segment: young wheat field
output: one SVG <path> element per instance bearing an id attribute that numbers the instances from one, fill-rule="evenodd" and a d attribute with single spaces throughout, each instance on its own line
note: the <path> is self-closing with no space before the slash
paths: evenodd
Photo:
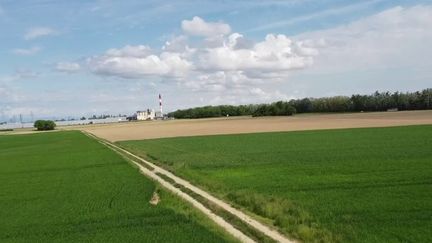
<path id="1" fill-rule="evenodd" d="M 166 191 L 159 190 L 161 201 L 156 207 L 148 203 L 157 187 L 154 183 L 142 175 L 124 159 L 103 145 L 77 131 L 24 135 L 0 136 L 0 242 L 204 242 L 215 242 L 232 241 L 229 237 L 202 215 L 198 213 L 188 205 Z"/>
<path id="2" fill-rule="evenodd" d="M 307 242 L 319 241 L 336 242 L 432 242 L 432 212 L 432 125 L 417 126 L 306 131 L 170 138 L 136 141 L 126 141 L 117 143 L 129 150 L 141 155 L 246 210 L 290 235 Z"/>

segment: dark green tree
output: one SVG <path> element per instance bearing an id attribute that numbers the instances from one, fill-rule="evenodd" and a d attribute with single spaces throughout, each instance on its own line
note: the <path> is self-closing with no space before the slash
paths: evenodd
<path id="1" fill-rule="evenodd" d="M 34 122 L 34 127 L 39 131 L 54 130 L 56 126 L 55 122 L 50 120 L 38 120 Z"/>

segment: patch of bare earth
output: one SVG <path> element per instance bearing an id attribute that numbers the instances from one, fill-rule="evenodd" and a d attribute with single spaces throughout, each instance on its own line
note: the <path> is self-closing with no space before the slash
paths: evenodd
<path id="1" fill-rule="evenodd" d="M 153 205 L 157 205 L 160 201 L 160 197 L 158 193 L 155 191 L 152 196 L 151 200 L 148 202 Z"/>
<path id="2" fill-rule="evenodd" d="M 262 117 L 258 118 L 242 117 L 187 120 L 154 121 L 132 122 L 104 125 L 73 127 L 73 129 L 80 129 L 91 133 L 99 137 L 112 141 L 137 140 L 168 137 L 226 134 L 283 131 L 311 130 L 322 129 L 354 128 L 367 127 L 381 127 L 411 125 L 432 124 L 432 110 L 426 111 L 375 112 L 365 113 L 329 114 L 302 114 L 289 117 Z"/>

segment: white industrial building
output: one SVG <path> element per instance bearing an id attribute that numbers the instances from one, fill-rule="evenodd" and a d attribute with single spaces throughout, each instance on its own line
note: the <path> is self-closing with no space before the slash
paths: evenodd
<path id="1" fill-rule="evenodd" d="M 155 119 L 156 115 L 155 116 L 155 111 L 152 109 L 148 109 L 144 111 L 138 111 L 136 112 L 136 116 L 137 120 L 151 120 Z"/>

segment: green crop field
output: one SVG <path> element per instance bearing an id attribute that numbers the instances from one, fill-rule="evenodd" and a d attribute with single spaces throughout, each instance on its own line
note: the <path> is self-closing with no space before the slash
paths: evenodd
<path id="1" fill-rule="evenodd" d="M 119 142 L 120 145 L 165 167 L 241 207 L 292 236 L 308 241 L 375 242 L 432 242 L 432 125 L 385 128 L 350 129 L 209 136 L 174 138 Z"/>
<path id="2" fill-rule="evenodd" d="M 204 242 L 218 242 L 230 240 L 221 229 L 217 228 L 203 215 L 195 211 L 187 204 L 180 201 L 166 191 L 161 190 L 161 203 L 156 206 L 149 205 L 149 201 L 155 189 L 155 184 L 146 178 L 120 156 L 92 139 L 79 132 L 56 132 L 52 133 L 25 135 L 10 135 L 0 136 L 0 242 Z"/>

